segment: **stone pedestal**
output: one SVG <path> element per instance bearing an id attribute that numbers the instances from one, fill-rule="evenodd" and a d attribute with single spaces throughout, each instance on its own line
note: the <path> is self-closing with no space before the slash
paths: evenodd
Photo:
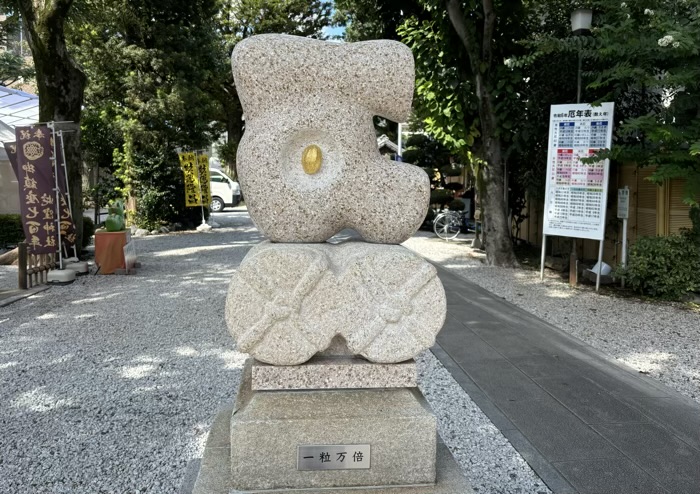
<path id="1" fill-rule="evenodd" d="M 209 436 L 193 494 L 266 492 L 274 493 L 293 491 L 328 493 L 362 492 L 383 493 L 470 493 L 470 489 L 445 447 L 437 443 L 436 420 L 422 395 L 415 386 L 416 373 L 414 360 L 392 365 L 375 364 L 360 358 L 324 356 L 315 358 L 301 366 L 270 366 L 250 359 L 246 366 L 235 406 L 219 414 Z M 298 446 L 367 445 L 371 450 L 362 468 L 318 470 L 300 467 Z M 352 451 L 347 451 L 341 461 L 352 461 Z M 327 459 L 333 463 L 342 459 L 339 455 Z M 309 462 L 321 462 L 323 458 L 314 456 Z"/>

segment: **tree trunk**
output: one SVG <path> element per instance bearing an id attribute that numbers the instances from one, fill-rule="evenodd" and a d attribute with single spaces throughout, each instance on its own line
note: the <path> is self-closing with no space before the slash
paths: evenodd
<path id="1" fill-rule="evenodd" d="M 239 101 L 237 105 L 227 105 L 227 132 L 228 144 L 232 152 L 236 152 L 243 133 L 243 111 Z M 237 163 L 235 158 L 235 154 L 231 154 L 226 163 L 233 179 L 237 181 Z"/>
<path id="2" fill-rule="evenodd" d="M 446 0 L 446 6 L 451 23 L 466 50 L 469 57 L 472 76 L 479 105 L 480 128 L 486 164 L 483 170 L 484 186 L 481 191 L 484 214 L 482 229 L 488 265 L 507 267 L 514 267 L 518 265 L 511 242 L 505 202 L 504 177 L 505 169 L 501 141 L 496 137 L 498 126 L 491 94 L 492 38 L 495 14 L 490 0 L 482 0 L 484 27 L 480 32 L 472 21 L 467 25 L 459 0 Z M 479 32 L 483 33 L 481 41 L 477 37 Z"/>
<path id="3" fill-rule="evenodd" d="M 482 202 L 484 210 L 483 231 L 483 239 L 487 257 L 487 263 L 494 266 L 509 267 L 517 267 L 518 263 L 513 250 L 504 198 L 504 168 L 502 159 L 500 142 L 495 139 L 491 138 L 496 144 L 486 148 L 486 158 L 489 164 L 483 171 L 485 177 L 482 195 Z"/>
<path id="4" fill-rule="evenodd" d="M 76 227 L 76 246 L 79 253 L 82 240 L 83 209 L 82 204 L 82 172 L 83 166 L 80 141 L 80 121 L 86 77 L 73 60 L 67 50 L 64 33 L 64 25 L 72 4 L 72 0 L 54 0 L 42 8 L 36 8 L 31 0 L 20 0 L 19 5 L 27 33 L 27 40 L 31 50 L 35 67 L 39 98 L 39 118 L 41 122 L 72 122 L 68 124 L 56 124 L 57 130 L 64 130 L 64 148 L 73 216 Z"/>

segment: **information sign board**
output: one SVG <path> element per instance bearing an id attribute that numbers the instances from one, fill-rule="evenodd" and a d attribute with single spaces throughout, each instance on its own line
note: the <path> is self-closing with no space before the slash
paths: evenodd
<path id="1" fill-rule="evenodd" d="M 630 188 L 626 187 L 622 189 L 618 189 L 617 215 L 617 219 L 628 219 L 629 215 L 629 189 Z"/>
<path id="2" fill-rule="evenodd" d="M 551 235 L 604 240 L 607 190 L 609 178 L 609 160 L 586 164 L 581 162 L 582 158 L 590 157 L 602 148 L 610 148 L 612 135 L 614 103 L 605 103 L 596 107 L 586 104 L 552 105 L 551 109 L 543 231 L 545 235 Z"/>

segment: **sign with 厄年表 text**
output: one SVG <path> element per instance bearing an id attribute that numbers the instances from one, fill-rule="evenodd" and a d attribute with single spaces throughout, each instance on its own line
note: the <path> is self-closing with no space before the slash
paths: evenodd
<path id="1" fill-rule="evenodd" d="M 320 470 L 371 469 L 371 448 L 369 444 L 362 444 L 360 445 L 301 445 L 297 447 L 297 470 L 305 471 Z"/>
<path id="2" fill-rule="evenodd" d="M 614 103 L 603 103 L 596 108 L 588 104 L 552 105 L 551 110 L 544 217 L 543 234 L 600 240 L 604 239 L 607 192 L 609 177 L 609 160 L 603 160 L 591 163 L 583 163 L 580 159 L 591 157 L 602 149 L 609 149 L 611 145 L 614 107 Z"/>
<path id="3" fill-rule="evenodd" d="M 211 202 L 210 179 L 208 160 L 208 155 L 192 152 L 179 153 L 179 157 L 181 168 L 184 174 L 185 192 L 186 207 L 201 206 L 203 205 L 208 207 Z"/>

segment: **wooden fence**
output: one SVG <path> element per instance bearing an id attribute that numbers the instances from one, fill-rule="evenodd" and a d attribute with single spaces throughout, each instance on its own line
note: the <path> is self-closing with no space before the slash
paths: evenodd
<path id="1" fill-rule="evenodd" d="M 32 254 L 28 252 L 28 248 L 26 242 L 21 242 L 18 246 L 18 283 L 20 289 L 28 289 L 40 284 L 46 284 L 48 280 L 48 271 L 57 267 L 56 258 L 57 254 L 53 253 L 47 254 Z"/>

